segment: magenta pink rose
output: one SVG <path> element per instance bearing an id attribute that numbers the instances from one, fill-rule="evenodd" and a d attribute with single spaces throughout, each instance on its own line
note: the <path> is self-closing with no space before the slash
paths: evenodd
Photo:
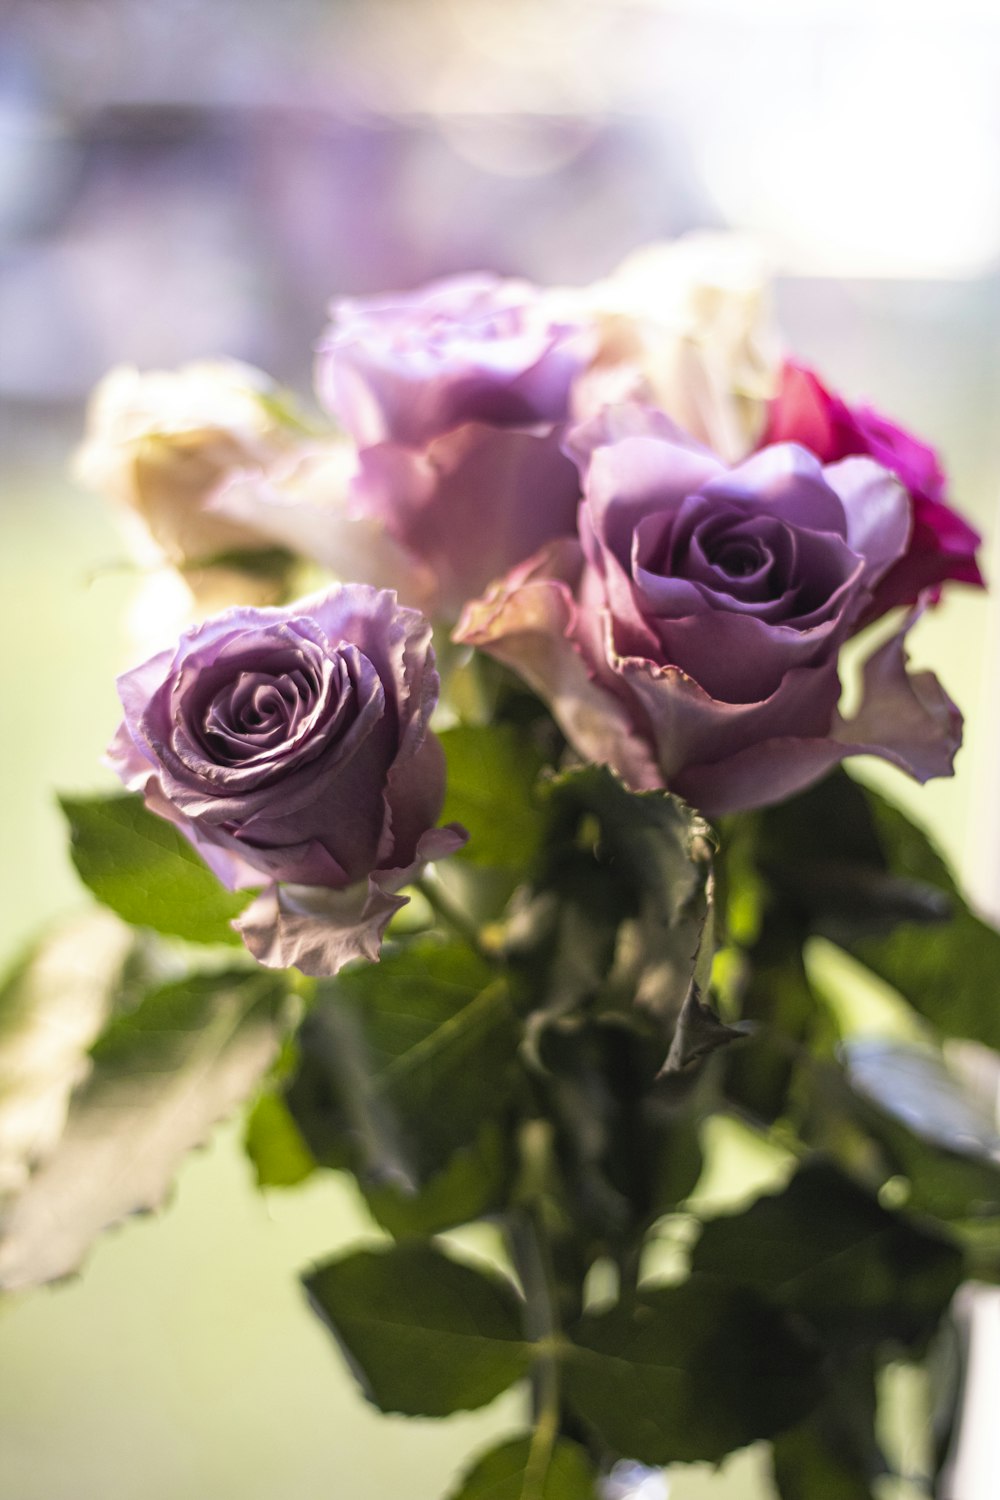
<path id="1" fill-rule="evenodd" d="M 984 587 L 984 581 L 975 555 L 981 540 L 975 530 L 945 502 L 946 479 L 936 451 L 867 405 L 851 406 L 825 388 L 812 370 L 789 360 L 783 367 L 778 394 L 772 402 L 762 446 L 787 441 L 800 443 L 826 464 L 854 455 L 868 455 L 896 475 L 908 492 L 913 508 L 913 528 L 905 554 L 886 574 L 875 593 L 868 617 L 875 618 L 896 605 L 913 603 L 927 589 L 935 601 L 945 581 L 956 581 Z"/>
<path id="2" fill-rule="evenodd" d="M 634 406 L 608 410 L 570 435 L 584 477 L 578 539 L 557 541 L 509 575 L 464 614 L 456 638 L 484 648 L 513 667 L 546 699 L 575 749 L 587 759 L 611 764 L 634 788 L 666 785 L 711 815 L 778 801 L 814 781 L 846 756 L 868 752 L 888 759 L 921 780 L 949 773 L 960 738 L 959 714 L 931 674 L 907 674 L 902 631 L 869 658 L 860 708 L 850 721 L 838 714 L 840 649 L 866 618 L 877 589 L 910 546 L 910 502 L 899 480 L 868 457 L 825 466 L 802 446 L 775 444 L 731 468 L 658 413 Z"/>
<path id="3" fill-rule="evenodd" d="M 316 385 L 321 399 L 359 446 L 359 471 L 351 487 L 355 508 L 378 519 L 404 548 L 437 578 L 437 609 L 452 614 L 491 580 L 552 537 L 573 532 L 579 491 L 577 471 L 560 448 L 573 380 L 591 356 L 597 335 L 588 324 L 555 313 L 545 294 L 521 282 L 479 275 L 447 278 L 412 293 L 342 302 L 334 310 L 334 324 L 319 346 Z"/>

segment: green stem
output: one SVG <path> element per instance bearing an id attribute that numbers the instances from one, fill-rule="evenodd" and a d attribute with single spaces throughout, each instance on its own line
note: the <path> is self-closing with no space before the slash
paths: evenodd
<path id="1" fill-rule="evenodd" d="M 525 1294 L 525 1331 L 528 1339 L 542 1347 L 532 1369 L 532 1415 L 534 1429 L 528 1467 L 544 1472 L 560 1430 L 561 1414 L 558 1350 L 560 1340 L 553 1272 L 545 1233 L 537 1214 L 529 1204 L 513 1210 L 509 1225 L 507 1242 Z"/>
<path id="2" fill-rule="evenodd" d="M 425 874 L 411 883 L 425 900 L 439 920 L 470 946 L 477 955 L 483 958 L 488 957 L 476 925 L 446 893 L 440 883 Z"/>

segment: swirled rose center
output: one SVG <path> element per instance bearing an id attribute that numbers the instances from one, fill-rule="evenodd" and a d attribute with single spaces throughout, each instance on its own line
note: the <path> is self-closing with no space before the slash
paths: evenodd
<path id="1" fill-rule="evenodd" d="M 201 739 L 217 764 L 240 764 L 287 741 L 306 718 L 313 713 L 322 693 L 322 684 L 315 668 L 307 664 L 281 674 L 257 670 L 244 670 L 219 690 L 209 703 L 201 724 Z"/>
<path id="2" fill-rule="evenodd" d="M 826 617 L 855 571 L 859 561 L 839 538 L 804 529 L 775 514 L 694 494 L 674 507 L 651 511 L 636 521 L 631 550 L 631 575 L 640 611 L 648 619 L 680 619 L 709 610 L 752 615 L 765 622 L 806 629 Z"/>
<path id="3" fill-rule="evenodd" d="M 172 696 L 170 752 L 191 773 L 215 786 L 228 776 L 227 787 L 262 786 L 338 746 L 359 723 L 359 715 L 382 712 L 371 700 L 373 692 L 381 703 L 381 691 L 374 670 L 353 646 L 331 651 L 304 635 L 290 643 L 287 635 L 264 650 L 260 636 L 245 645 L 239 641 L 228 642 L 213 662 L 204 664 L 195 674 L 181 673 Z"/>

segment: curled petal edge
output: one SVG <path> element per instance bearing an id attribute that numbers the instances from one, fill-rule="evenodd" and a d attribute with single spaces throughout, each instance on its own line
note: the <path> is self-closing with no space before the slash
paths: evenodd
<path id="1" fill-rule="evenodd" d="M 644 790 L 662 787 L 662 778 L 649 749 L 633 730 L 623 706 L 595 681 L 574 638 L 576 607 L 569 580 L 579 568 L 578 543 L 566 540 L 545 549 L 492 588 L 483 599 L 467 605 L 452 639 L 482 649 L 513 669 L 548 704 L 568 739 L 580 753 L 616 769 L 631 786 Z"/>
<path id="2" fill-rule="evenodd" d="M 962 715 L 931 671 L 909 673 L 904 637 L 921 610 L 917 609 L 907 617 L 899 631 L 869 657 L 862 670 L 862 701 L 853 719 L 835 715 L 829 736 L 816 738 L 774 737 L 718 762 L 693 768 L 679 776 L 673 788 L 711 817 L 762 806 L 785 799 L 808 787 L 850 756 L 872 755 L 885 760 L 919 782 L 952 775 L 954 759 L 962 740 Z"/>
<path id="3" fill-rule="evenodd" d="M 366 880 L 340 890 L 292 884 L 274 884 L 265 889 L 232 924 L 255 959 L 265 967 L 276 969 L 294 968 L 311 977 L 329 978 L 355 958 L 378 962 L 383 937 L 390 918 L 410 900 L 398 892 L 415 877 L 426 863 L 452 854 L 466 842 L 467 832 L 455 824 L 427 831 L 418 843 L 415 860 L 407 868 L 375 872 Z"/>

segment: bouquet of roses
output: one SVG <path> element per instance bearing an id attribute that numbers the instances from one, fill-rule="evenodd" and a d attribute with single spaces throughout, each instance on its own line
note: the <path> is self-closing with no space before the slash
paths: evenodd
<path id="1" fill-rule="evenodd" d="M 485 275 L 450 278 L 413 293 L 340 302 L 317 351 L 315 421 L 258 372 L 231 362 L 108 376 L 95 395 L 78 473 L 118 503 L 150 580 L 134 627 L 148 656 L 119 679 L 122 719 L 107 756 L 125 791 L 64 801 L 76 868 L 100 905 L 32 950 L 0 996 L 0 1287 L 16 1289 L 72 1272 L 100 1229 L 161 1202 L 178 1161 L 222 1116 L 247 1103 L 246 1145 L 262 1187 L 291 1187 L 323 1169 L 353 1173 L 384 1241 L 309 1269 L 304 1281 L 370 1400 L 385 1411 L 433 1417 L 482 1406 L 519 1381 L 532 1395 L 524 1434 L 471 1461 L 453 1500 L 586 1500 L 622 1464 L 716 1460 L 752 1440 L 769 1439 L 781 1496 L 864 1496 L 893 1463 L 875 1435 L 882 1371 L 901 1359 L 927 1367 L 942 1452 L 957 1394 L 941 1357 L 951 1297 L 963 1278 L 1000 1278 L 1000 1155 L 994 1122 L 944 1058 L 948 1038 L 1000 1045 L 1000 936 L 971 912 L 924 833 L 841 768 L 846 758 L 874 754 L 920 781 L 951 773 L 962 721 L 934 675 L 908 669 L 906 633 L 950 582 L 980 585 L 976 534 L 951 507 L 934 451 L 869 407 L 850 404 L 778 349 L 757 264 L 738 243 L 697 237 L 641 253 L 596 287 L 546 290 Z M 768 1142 L 781 1164 L 779 1188 L 721 1213 L 698 1192 L 705 1166 L 738 1134 Z M 894 992 L 870 1027 L 829 981 L 831 944 Z M 480 1219 L 497 1228 L 493 1268 L 461 1258 L 440 1235 Z M 848 674 L 858 678 L 851 713 L 840 706 Z"/>

